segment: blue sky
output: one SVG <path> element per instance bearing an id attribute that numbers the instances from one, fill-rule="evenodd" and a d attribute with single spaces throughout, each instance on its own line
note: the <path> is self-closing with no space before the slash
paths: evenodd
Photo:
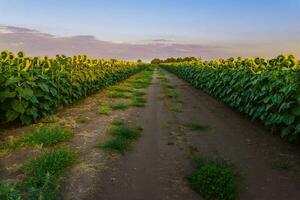
<path id="1" fill-rule="evenodd" d="M 164 56 L 197 55 L 202 52 L 206 58 L 237 56 L 265 56 L 272 57 L 282 53 L 288 53 L 293 52 L 300 57 L 300 0 L 0 0 L 0 48 L 14 49 L 23 48 L 29 51 L 34 44 L 23 40 L 21 35 L 14 34 L 15 39 L 10 36 L 1 34 L 1 26 L 13 26 L 33 29 L 61 37 L 79 35 L 93 35 L 99 40 L 109 41 L 115 44 L 149 44 L 145 52 L 147 59 L 165 53 Z M 180 44 L 181 46 L 175 45 L 171 48 L 164 47 L 163 52 L 161 47 L 155 45 L 155 51 L 150 44 L 156 43 L 160 39 L 169 40 L 174 44 Z M 132 54 L 139 51 L 140 45 L 130 50 Z M 57 45 L 53 39 L 51 45 L 42 49 L 46 49 Z M 40 46 L 36 44 L 36 49 L 33 53 L 38 54 Z M 108 50 L 113 57 L 115 50 Z M 36 39 L 42 41 L 43 37 Z M 99 46 L 100 44 L 94 41 Z M 186 44 L 191 46 L 184 46 Z"/>
<path id="2" fill-rule="evenodd" d="M 36 29 L 41 31 L 59 35 L 93 35 L 100 39 L 114 41 L 126 41 L 135 42 L 137 41 L 161 38 L 175 40 L 181 42 L 204 43 L 233 42 L 246 40 L 267 42 L 273 39 L 280 39 L 284 40 L 295 37 L 300 34 L 300 0 L 192 0 L 91 0 L 0 0 L 0 24 L 5 25 L 12 25 Z"/>

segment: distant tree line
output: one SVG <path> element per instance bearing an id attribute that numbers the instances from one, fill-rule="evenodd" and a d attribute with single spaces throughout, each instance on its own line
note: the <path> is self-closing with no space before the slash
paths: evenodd
<path id="1" fill-rule="evenodd" d="M 198 61 L 202 59 L 200 58 L 192 57 L 188 57 L 180 58 L 182 57 L 176 58 L 170 57 L 172 58 L 168 58 L 164 60 L 162 60 L 158 58 L 154 58 L 151 62 L 151 64 L 169 63 L 187 62 L 194 61 Z"/>

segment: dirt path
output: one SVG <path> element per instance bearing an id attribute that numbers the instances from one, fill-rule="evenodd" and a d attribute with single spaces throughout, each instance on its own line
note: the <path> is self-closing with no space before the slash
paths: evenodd
<path id="1" fill-rule="evenodd" d="M 190 158 L 191 152 L 199 157 L 214 158 L 222 158 L 233 164 L 240 175 L 239 182 L 239 199 L 246 200 L 278 200 L 300 200 L 300 176 L 299 172 L 300 166 L 299 148 L 290 145 L 284 142 L 279 138 L 270 134 L 266 129 L 259 124 L 250 122 L 247 118 L 227 107 L 227 106 L 202 92 L 191 87 L 187 83 L 168 73 L 167 77 L 185 99 L 183 105 L 182 112 L 174 112 L 168 109 L 164 101 L 160 99 L 162 84 L 155 74 L 152 85 L 148 91 L 148 106 L 142 111 L 138 122 L 144 129 L 142 138 L 134 145 L 133 149 L 120 159 L 109 163 L 107 169 L 100 174 L 96 188 L 97 191 L 86 199 L 116 200 L 121 199 L 136 200 L 187 199 L 203 199 L 189 188 L 186 178 L 194 168 Z M 196 133 L 183 127 L 182 124 L 193 121 L 208 125 L 212 127 L 207 131 L 200 133 Z"/>
<path id="2" fill-rule="evenodd" d="M 161 91 L 161 85 L 155 74 L 152 85 L 148 91 L 148 103 L 137 122 L 144 128 L 142 137 L 137 143 L 132 151 L 127 153 L 125 156 L 116 162 L 112 162 L 108 170 L 103 172 L 99 181 L 99 192 L 85 199 L 119 200 L 118 199 L 142 200 L 176 199 L 199 199 L 199 196 L 190 190 L 185 179 L 185 174 L 189 174 L 192 169 L 191 164 L 183 151 L 174 146 L 169 134 L 170 130 L 163 127 L 164 123 L 169 119 L 173 119 L 173 113 L 165 109 L 164 102 L 159 99 Z"/>

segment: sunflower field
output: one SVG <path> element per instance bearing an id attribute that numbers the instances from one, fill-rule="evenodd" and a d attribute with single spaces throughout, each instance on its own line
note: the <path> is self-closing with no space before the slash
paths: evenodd
<path id="1" fill-rule="evenodd" d="M 281 133 L 282 137 L 292 142 L 299 141 L 300 131 L 300 69 L 299 62 L 294 55 L 280 55 L 274 59 L 254 58 L 238 58 L 222 59 L 210 61 L 201 61 L 181 63 L 160 64 L 160 66 L 184 79 L 196 88 L 200 88 L 207 93 L 220 99 L 232 107 L 237 109 L 241 112 L 246 114 L 254 120 L 260 120 L 274 132 Z"/>
<path id="2" fill-rule="evenodd" d="M 17 121 L 23 124 L 29 124 L 34 122 L 41 117 L 53 112 L 58 108 L 72 103 L 81 98 L 124 79 L 144 69 L 146 65 L 140 63 L 125 61 L 121 61 L 113 59 L 108 60 L 102 59 L 91 59 L 84 55 L 80 55 L 72 57 L 68 57 L 63 55 L 58 55 L 54 58 L 42 57 L 26 57 L 22 51 L 15 55 L 8 51 L 2 51 L 0 57 L 0 122 L 6 122 Z"/>

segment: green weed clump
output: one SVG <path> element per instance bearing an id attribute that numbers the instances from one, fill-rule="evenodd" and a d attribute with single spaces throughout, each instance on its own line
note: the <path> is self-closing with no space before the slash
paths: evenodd
<path id="1" fill-rule="evenodd" d="M 189 178 L 190 183 L 192 188 L 197 192 L 201 194 L 201 196 L 207 199 L 230 200 L 234 200 L 237 196 L 237 192 L 236 175 L 232 167 L 223 161 L 211 161 L 199 160 L 197 168 L 192 174 Z"/>
<path id="2" fill-rule="evenodd" d="M 122 119 L 115 119 L 112 121 L 112 125 L 117 126 L 125 126 L 125 121 Z"/>
<path id="3" fill-rule="evenodd" d="M 116 151 L 120 153 L 123 153 L 129 149 L 129 143 L 128 141 L 123 139 L 124 138 L 115 138 L 111 139 L 102 144 L 99 144 L 97 147 L 101 149 L 108 150 L 112 150 Z"/>
<path id="4" fill-rule="evenodd" d="M 0 199 L 3 200 L 21 200 L 21 196 L 20 196 L 18 191 L 12 186 L 2 181 L 0 181 Z"/>
<path id="5" fill-rule="evenodd" d="M 32 145 L 36 145 L 40 144 L 46 146 L 52 146 L 62 142 L 68 141 L 70 139 L 72 135 L 71 131 L 65 128 L 60 127 L 42 126 L 44 127 L 37 128 L 35 129 L 31 132 L 27 134 L 21 139 L 21 143 Z"/>
<path id="6" fill-rule="evenodd" d="M 118 103 L 116 104 L 111 107 L 113 111 L 114 110 L 124 110 L 130 108 L 130 105 L 123 103 Z"/>
<path id="7" fill-rule="evenodd" d="M 60 185 L 58 179 L 58 177 L 62 175 L 68 167 L 70 167 L 75 161 L 77 153 L 67 148 L 59 148 L 59 149 L 46 152 L 39 157 L 30 161 L 24 165 L 22 169 L 26 176 L 26 177 L 23 183 L 22 188 L 27 195 L 28 199 L 39 199 L 52 200 L 56 199 L 60 189 Z"/>
<path id="8" fill-rule="evenodd" d="M 131 128 L 124 126 L 112 126 L 109 130 L 108 132 L 113 136 L 130 140 L 134 140 L 138 139 L 140 135 L 140 131 L 139 130 L 135 128 Z"/>
<path id="9" fill-rule="evenodd" d="M 146 103 L 146 99 L 141 97 L 135 97 L 134 99 L 133 97 L 133 102 L 131 104 L 132 107 L 145 107 Z"/>
<path id="10" fill-rule="evenodd" d="M 133 127 L 135 128 L 130 127 L 126 124 L 124 120 L 119 119 L 115 119 L 112 123 L 110 128 L 108 129 L 108 133 L 113 137 L 107 141 L 97 146 L 98 148 L 106 150 L 112 150 L 120 153 L 124 153 L 126 151 L 130 148 L 130 143 L 135 140 L 139 138 L 141 134 L 142 128 L 138 127 Z"/>
<path id="11" fill-rule="evenodd" d="M 102 115 L 110 115 L 112 112 L 111 106 L 110 108 L 108 105 L 99 105 L 98 108 L 98 113 Z"/>

